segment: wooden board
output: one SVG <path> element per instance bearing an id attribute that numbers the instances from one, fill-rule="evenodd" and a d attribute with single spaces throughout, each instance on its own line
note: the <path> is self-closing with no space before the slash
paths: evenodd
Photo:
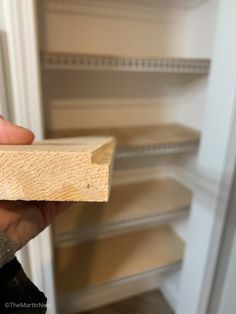
<path id="1" fill-rule="evenodd" d="M 112 225 L 129 221 L 130 222 L 140 220 L 144 220 L 149 217 L 154 219 L 169 214 L 173 214 L 179 211 L 187 210 L 191 204 L 192 192 L 173 179 L 160 179 L 158 180 L 151 180 L 142 182 L 126 184 L 114 186 L 111 189 L 111 195 L 108 203 L 88 203 L 82 202 L 73 204 L 71 208 L 56 218 L 54 225 L 55 232 L 57 236 L 67 233 L 74 233 L 88 229 L 94 228 L 105 225 Z"/>
<path id="2" fill-rule="evenodd" d="M 56 285 L 58 294 L 62 294 L 72 292 L 77 290 L 91 287 L 100 284 L 139 274 L 169 265 L 181 261 L 184 251 L 184 244 L 174 233 L 168 226 L 162 226 L 161 227 L 128 233 L 121 235 L 83 243 L 74 246 L 55 249 L 56 279 Z"/>
<path id="3" fill-rule="evenodd" d="M 176 124 L 164 124 L 162 125 L 134 127 L 110 128 L 103 129 L 101 128 L 94 129 L 60 130 L 52 130 L 47 134 L 51 137 L 63 137 L 83 135 L 91 135 L 114 136 L 117 140 L 118 148 L 121 152 L 122 150 L 147 149 L 162 149 L 166 148 L 175 147 L 179 145 L 195 145 L 197 146 L 200 140 L 200 132 L 184 126 Z"/>
<path id="4" fill-rule="evenodd" d="M 0 199 L 5 200 L 36 200 L 59 201 L 107 201 L 109 196 L 111 167 L 114 149 L 114 142 L 112 138 L 104 137 L 83 137 L 79 138 L 56 140 L 48 140 L 32 145 L 4 145 L 0 146 L 0 182 Z"/>

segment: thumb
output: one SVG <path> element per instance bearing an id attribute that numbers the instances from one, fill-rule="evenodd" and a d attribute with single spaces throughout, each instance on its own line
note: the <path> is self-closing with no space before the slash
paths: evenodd
<path id="1" fill-rule="evenodd" d="M 0 117 L 0 144 L 5 145 L 19 145 L 30 144 L 32 143 L 34 139 L 34 135 L 31 131 L 19 126 L 17 126 L 9 121 L 4 119 L 1 115 Z"/>

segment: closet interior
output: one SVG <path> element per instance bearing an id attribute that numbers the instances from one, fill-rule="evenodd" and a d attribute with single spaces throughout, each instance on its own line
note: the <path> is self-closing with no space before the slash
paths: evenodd
<path id="1" fill-rule="evenodd" d="M 194 193 L 187 169 L 193 169 L 197 162 L 199 146 L 204 135 L 203 129 L 206 99 L 214 36 L 217 8 L 216 0 L 66 0 L 38 0 L 38 23 L 40 38 L 40 55 L 42 74 L 45 132 L 47 138 L 72 137 L 82 135 L 114 135 L 117 141 L 110 199 L 108 203 L 73 203 L 70 209 L 59 216 L 53 226 L 53 237 L 56 294 L 59 312 L 73 313 L 87 310 L 159 287 L 173 307 L 177 309 L 181 280 L 181 266 L 188 241 L 188 223 Z M 172 294 L 177 295 L 177 300 L 173 301 Z"/>

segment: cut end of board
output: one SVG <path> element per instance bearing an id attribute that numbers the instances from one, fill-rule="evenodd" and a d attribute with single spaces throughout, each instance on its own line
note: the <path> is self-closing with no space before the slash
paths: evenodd
<path id="1" fill-rule="evenodd" d="M 6 145 L 0 146 L 0 164 L 1 170 L 0 177 L 1 181 L 0 190 L 0 200 L 6 200 L 49 201 L 95 201 L 100 202 L 108 201 L 111 181 L 111 172 L 115 147 L 115 140 L 111 137 L 96 137 L 87 136 L 74 138 L 46 140 L 32 145 Z"/>

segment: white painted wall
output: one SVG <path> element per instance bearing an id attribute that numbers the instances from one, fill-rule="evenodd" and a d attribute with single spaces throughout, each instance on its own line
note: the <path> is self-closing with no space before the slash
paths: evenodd
<path id="1" fill-rule="evenodd" d="M 43 50 L 79 53 L 88 53 L 118 55 L 142 56 L 183 57 L 210 58 L 213 40 L 213 35 L 215 27 L 216 0 L 199 1 L 194 5 L 180 1 L 134 1 L 130 0 L 120 2 L 115 0 L 109 1 L 96 1 L 92 0 L 84 1 L 79 1 L 61 4 L 53 1 L 48 1 L 44 0 L 44 6 L 47 10 L 43 20 L 44 38 L 42 38 L 41 47 Z"/>
<path id="2" fill-rule="evenodd" d="M 73 71 L 44 71 L 44 85 L 48 95 L 47 104 L 44 109 L 48 119 L 48 129 L 70 129 L 94 127 L 145 125 L 150 125 L 158 123 L 164 123 L 179 122 L 198 129 L 202 127 L 203 112 L 205 103 L 204 95 L 206 88 L 207 81 L 206 77 L 194 75 L 186 75 L 146 73 L 109 72 Z"/>
<path id="3" fill-rule="evenodd" d="M 213 47 L 214 42 L 215 38 L 216 22 L 218 11 L 218 0 L 208 0 L 204 1 L 199 1 L 198 0 L 199 4 L 193 7 L 189 14 L 188 19 L 188 32 L 187 39 L 185 43 L 187 46 L 187 52 L 188 56 L 192 56 L 196 54 L 199 58 L 203 58 L 207 56 L 210 58 L 212 57 Z"/>
<path id="4" fill-rule="evenodd" d="M 173 51 L 177 52 L 180 48 L 180 54 L 185 47 L 183 43 L 184 37 L 186 30 L 186 21 L 184 17 L 185 11 L 183 8 L 174 7 L 166 5 L 159 5 L 159 2 L 147 1 L 139 1 L 135 2 L 131 0 L 120 2 L 114 0 L 110 1 L 98 1 L 89 0 L 87 1 L 78 1 L 73 5 L 65 4 L 58 10 L 60 6 L 56 3 L 51 2 L 48 12 L 45 15 L 45 40 L 42 48 L 48 51 L 57 51 L 72 52 L 119 55 L 142 56 L 173 55 Z"/>

